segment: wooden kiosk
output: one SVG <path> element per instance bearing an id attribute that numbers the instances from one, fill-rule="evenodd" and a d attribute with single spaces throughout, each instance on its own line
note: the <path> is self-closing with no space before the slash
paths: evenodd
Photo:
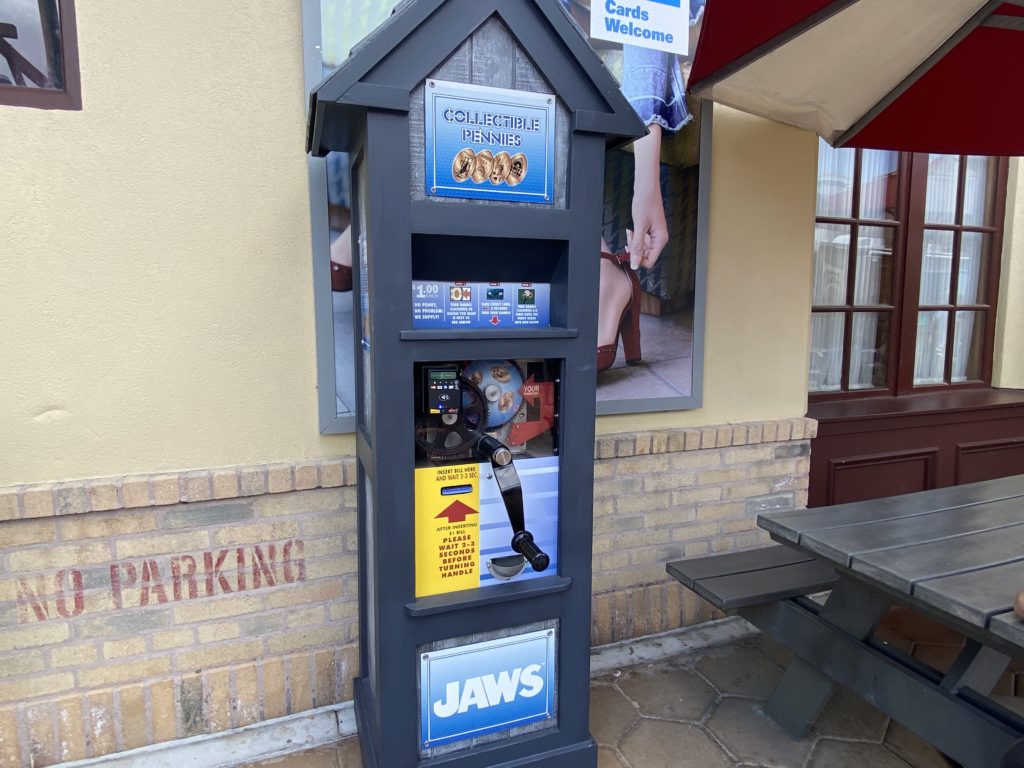
<path id="1" fill-rule="evenodd" d="M 356 681 L 356 710 L 365 764 L 385 768 L 412 766 L 595 766 L 598 751 L 588 729 L 596 328 L 604 155 L 607 148 L 642 136 L 646 129 L 558 0 L 413 0 L 404 3 L 311 93 L 307 149 L 318 157 L 332 151 L 350 152 L 353 201 L 354 307 L 359 505 L 361 675 Z"/>

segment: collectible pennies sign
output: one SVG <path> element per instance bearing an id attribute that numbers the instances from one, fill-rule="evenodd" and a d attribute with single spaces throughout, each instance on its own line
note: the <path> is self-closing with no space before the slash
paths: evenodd
<path id="1" fill-rule="evenodd" d="M 426 193 L 432 196 L 526 202 L 551 205 L 553 201 L 555 104 L 553 95 L 433 80 L 428 80 L 425 92 L 425 175 Z"/>

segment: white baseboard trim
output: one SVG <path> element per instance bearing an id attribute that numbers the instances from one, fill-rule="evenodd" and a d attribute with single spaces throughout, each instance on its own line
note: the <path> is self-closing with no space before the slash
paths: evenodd
<path id="1" fill-rule="evenodd" d="M 334 742 L 357 734 L 353 702 L 347 701 L 234 729 L 161 743 L 105 756 L 63 763 L 54 768 L 226 768 L 286 755 Z"/>
<path id="2" fill-rule="evenodd" d="M 353 736 L 357 733 L 353 702 L 348 701 L 234 729 L 161 743 L 105 756 L 63 763 L 53 768 L 227 768 L 295 753 Z M 657 662 L 672 657 L 742 640 L 757 634 L 757 630 L 738 616 L 591 649 L 591 677 L 598 677 L 632 665 Z"/>
<path id="3" fill-rule="evenodd" d="M 726 618 L 662 633 L 593 648 L 591 652 L 591 677 L 598 677 L 632 665 L 657 662 L 680 655 L 694 653 L 708 648 L 740 641 L 757 635 L 760 631 L 738 616 L 731 616 Z"/>

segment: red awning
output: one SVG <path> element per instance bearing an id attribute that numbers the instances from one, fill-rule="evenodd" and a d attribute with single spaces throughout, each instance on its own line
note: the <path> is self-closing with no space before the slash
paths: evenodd
<path id="1" fill-rule="evenodd" d="M 961 154 L 1024 156 L 1024 3 L 977 0 L 791 0 L 771 4 L 760 0 L 707 0 L 702 31 L 689 81 L 690 93 L 778 121 L 813 130 L 835 146 L 865 147 Z"/>

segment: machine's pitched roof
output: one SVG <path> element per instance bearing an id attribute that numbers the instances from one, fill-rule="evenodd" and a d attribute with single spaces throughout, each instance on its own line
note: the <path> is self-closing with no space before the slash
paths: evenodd
<path id="1" fill-rule="evenodd" d="M 609 144 L 622 144 L 645 134 L 645 127 L 619 89 L 619 85 L 589 45 L 577 25 L 556 0 L 406 0 L 398 5 L 392 15 L 354 48 L 343 64 L 311 91 L 306 149 L 319 157 L 333 150 L 348 150 L 367 109 L 408 112 L 411 91 L 431 73 L 488 18 L 497 16 L 533 61 L 571 113 L 575 130 L 606 134 Z"/>

